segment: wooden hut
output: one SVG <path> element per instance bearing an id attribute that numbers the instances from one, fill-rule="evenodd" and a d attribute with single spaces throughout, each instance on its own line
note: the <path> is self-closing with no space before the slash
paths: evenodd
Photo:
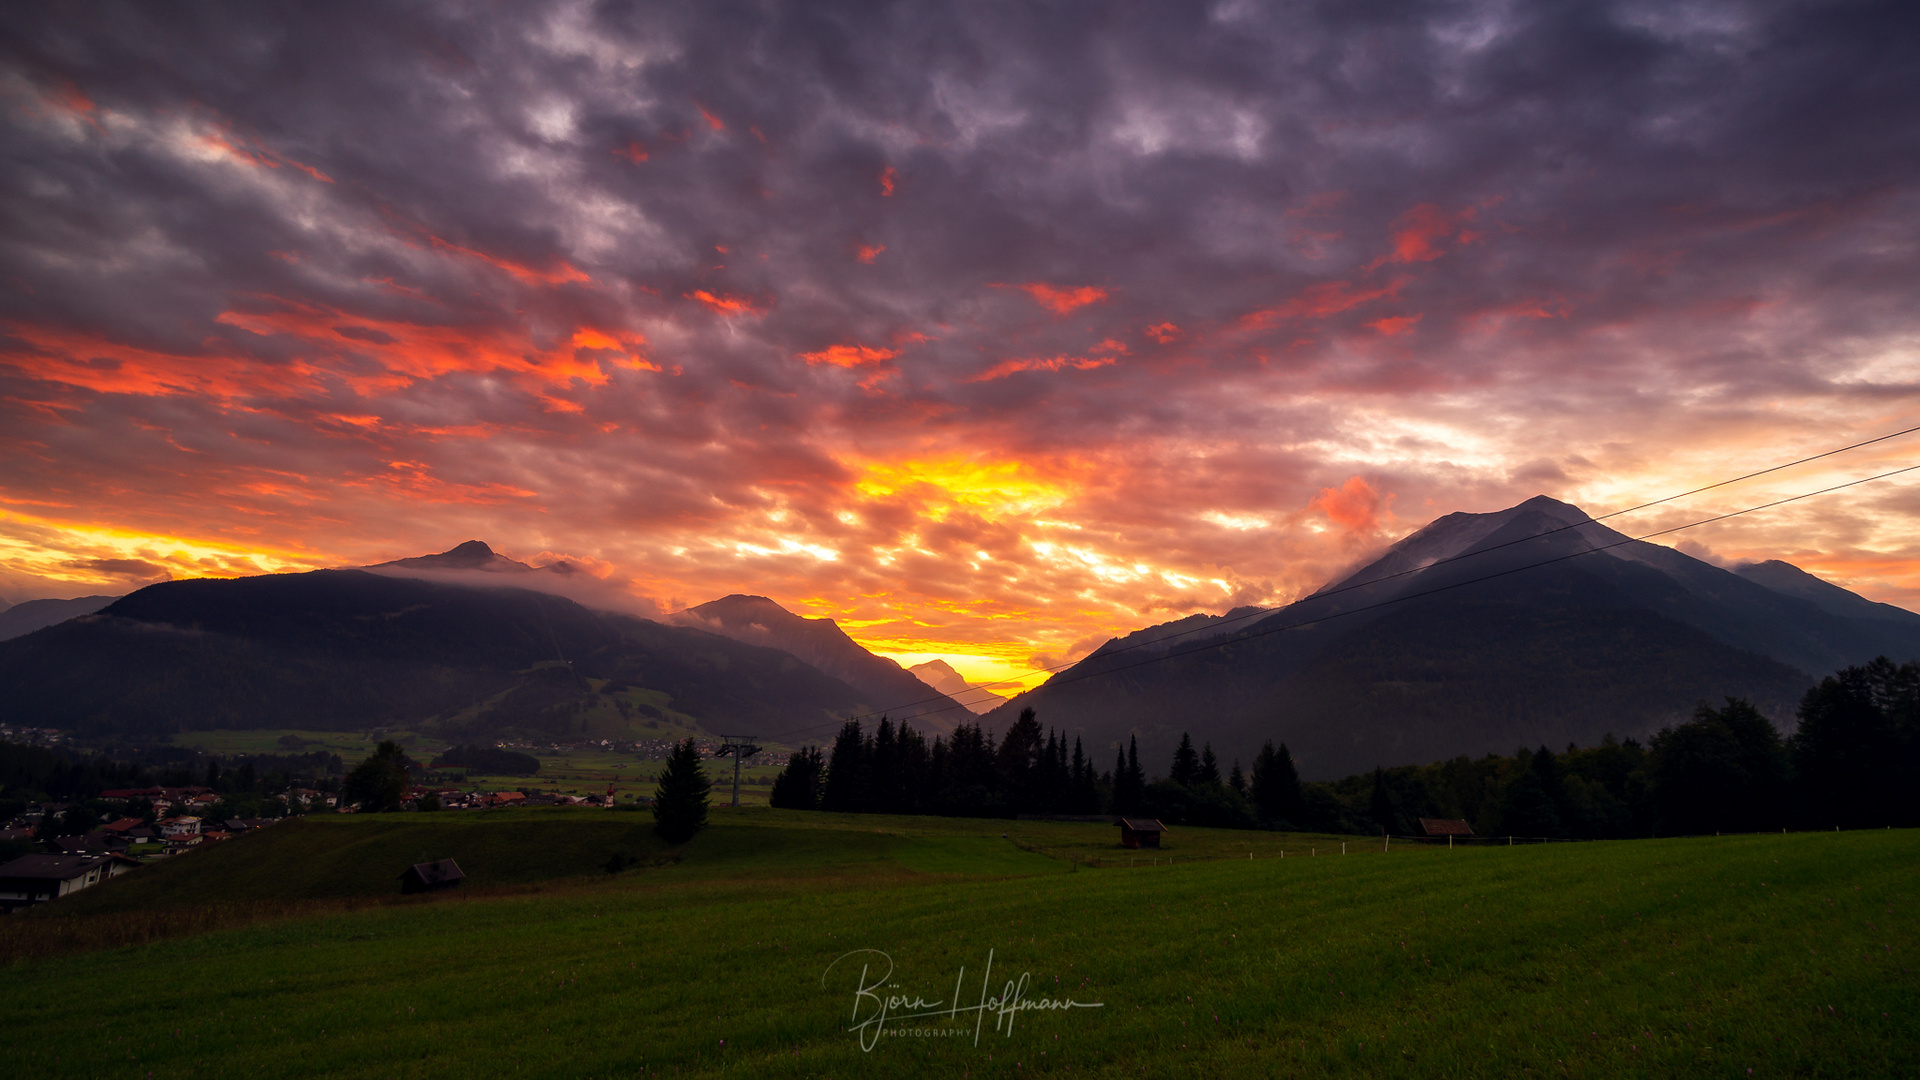
<path id="1" fill-rule="evenodd" d="M 1146 848 L 1158 849 L 1161 845 L 1161 838 L 1166 828 L 1158 820 L 1152 819 L 1121 817 L 1118 822 L 1121 829 L 1121 841 L 1124 846 L 1131 849 Z"/>
<path id="2" fill-rule="evenodd" d="M 415 893 L 453 888 L 461 884 L 465 876 L 452 858 L 413 865 L 400 875 L 402 893 Z"/>

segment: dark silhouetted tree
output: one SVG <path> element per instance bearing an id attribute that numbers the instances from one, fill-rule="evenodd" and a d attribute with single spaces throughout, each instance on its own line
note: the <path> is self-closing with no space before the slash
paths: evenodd
<path id="1" fill-rule="evenodd" d="M 1775 727 L 1748 701 L 1730 698 L 1720 710 L 1701 704 L 1689 722 L 1657 733 L 1650 741 L 1647 765 L 1660 832 L 1673 835 L 1772 830 L 1786 823 L 1792 793 L 1789 758 Z"/>
<path id="2" fill-rule="evenodd" d="M 1258 817 L 1269 822 L 1282 822 L 1298 826 L 1305 823 L 1300 781 L 1289 751 L 1283 743 L 1276 751 L 1271 741 L 1265 743 L 1255 761 L 1251 785 L 1251 799 Z"/>
<path id="3" fill-rule="evenodd" d="M 858 721 L 850 720 L 845 723 L 836 737 L 830 752 L 820 805 L 821 810 L 844 812 L 859 812 L 868 809 L 870 780 L 867 765 L 867 744 Z"/>
<path id="4" fill-rule="evenodd" d="M 689 738 L 675 746 L 660 777 L 652 808 L 656 833 L 670 844 L 685 843 L 706 826 L 711 783 L 705 773 L 694 740 Z"/>
<path id="5" fill-rule="evenodd" d="M 362 812 L 385 812 L 399 809 L 406 782 L 404 753 L 396 742 L 388 740 L 380 743 L 375 752 L 354 769 L 342 783 L 341 797 L 344 802 L 359 803 Z"/>
<path id="6" fill-rule="evenodd" d="M 1384 770 L 1377 766 L 1373 776 L 1373 784 L 1369 802 L 1369 815 L 1373 825 L 1384 834 L 1390 834 L 1398 829 L 1398 815 L 1394 799 L 1387 786 Z"/>
<path id="7" fill-rule="evenodd" d="M 1199 775 L 1200 765 L 1198 756 L 1188 734 L 1183 732 L 1182 738 L 1170 764 L 1168 779 L 1183 786 L 1193 784 Z"/>
<path id="8" fill-rule="evenodd" d="M 776 779 L 770 793 L 770 805 L 777 808 L 811 810 L 819 808 L 822 775 L 825 769 L 824 756 L 818 747 L 806 747 L 791 754 L 787 765 Z"/>
<path id="9" fill-rule="evenodd" d="M 1218 760 L 1209 743 L 1203 748 L 1199 767 L 1195 775 L 1194 783 L 1205 786 L 1221 786 L 1222 780 Z"/>
<path id="10" fill-rule="evenodd" d="M 1920 785 L 1920 740 L 1915 721 L 1920 717 L 1920 665 L 1912 663 L 1897 666 L 1883 656 L 1864 666 L 1848 668 L 1826 678 L 1804 696 L 1798 711 L 1798 728 L 1789 743 L 1807 822 L 1818 827 L 1871 827 L 1913 824 L 1920 815 L 1911 793 Z"/>

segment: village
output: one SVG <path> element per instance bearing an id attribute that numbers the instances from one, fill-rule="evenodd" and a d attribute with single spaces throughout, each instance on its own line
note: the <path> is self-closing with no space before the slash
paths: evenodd
<path id="1" fill-rule="evenodd" d="M 268 802 L 276 816 L 236 817 L 223 815 L 223 796 L 205 785 L 109 789 L 83 803 L 36 802 L 0 827 L 0 850 L 27 852 L 0 864 L 0 914 L 9 914 L 83 890 L 156 861 L 188 855 L 305 813 L 355 813 L 357 804 L 341 805 L 337 793 L 306 787 L 293 787 Z M 431 781 L 407 786 L 402 811 L 453 811 L 540 806 L 614 807 L 621 798 L 613 791 L 586 795 L 534 790 L 464 790 L 446 783 Z M 628 796 L 624 801 L 635 808 L 651 802 L 646 796 Z M 99 807 L 118 815 L 102 819 Z"/>

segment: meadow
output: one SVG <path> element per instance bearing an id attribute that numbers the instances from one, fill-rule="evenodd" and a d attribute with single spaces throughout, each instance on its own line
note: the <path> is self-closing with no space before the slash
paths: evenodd
<path id="1" fill-rule="evenodd" d="M 462 790 L 531 790 L 574 795 L 603 794 L 610 785 L 624 798 L 651 795 L 666 755 L 581 747 L 555 753 L 543 749 L 525 750 L 541 762 L 541 771 L 532 777 L 468 772 L 455 786 Z M 367 732 L 314 731 L 294 729 L 216 730 L 182 731 L 171 738 L 175 744 L 213 754 L 235 755 L 322 751 L 339 755 L 349 769 L 373 753 L 380 740 L 392 738 L 421 760 L 428 761 L 451 745 L 446 738 L 431 733 L 383 729 Z M 767 805 L 773 779 L 784 769 L 785 753 L 770 743 L 763 753 L 741 768 L 741 806 Z M 685 728 L 656 724 L 652 728 L 636 723 L 610 734 L 622 739 L 667 741 L 692 735 L 711 742 L 711 737 Z M 707 769 L 714 782 L 715 803 L 725 804 L 731 796 L 732 768 L 729 760 L 712 762 Z M 291 747 L 281 741 L 289 737 L 300 741 Z"/>
<path id="2" fill-rule="evenodd" d="M 1920 833 L 1884 831 L 1450 849 L 1369 841 L 1274 834 L 1176 830 L 1159 856 L 1120 852 L 1109 825 L 852 816 L 740 809 L 679 850 L 649 837 L 644 815 L 566 810 L 322 818 L 272 829 L 117 881 L 9 926 L 123 920 L 140 911 L 201 912 L 225 903 L 254 905 L 252 924 L 124 947 L 13 962 L 0 988 L 5 1058 L 24 1076 L 955 1076 L 1888 1076 L 1920 1073 L 1912 945 Z M 391 893 L 395 863 L 425 853 L 458 857 L 474 879 L 464 894 L 402 900 Z M 963 1011 L 876 1027 L 860 986 Z M 976 1008 L 987 997 L 1024 978 L 1024 1001 L 1096 1005 L 1001 1014 Z M 639 867 L 612 875 L 596 867 L 615 848 L 642 856 Z"/>

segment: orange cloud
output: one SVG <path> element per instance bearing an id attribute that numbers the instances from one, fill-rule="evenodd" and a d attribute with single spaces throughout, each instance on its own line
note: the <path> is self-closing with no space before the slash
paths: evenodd
<path id="1" fill-rule="evenodd" d="M 1170 322 L 1163 322 L 1146 328 L 1145 333 L 1159 344 L 1167 344 L 1181 336 L 1182 332 L 1178 326 Z"/>
<path id="2" fill-rule="evenodd" d="M 885 245 L 869 245 L 861 244 L 856 247 L 856 255 L 859 261 L 865 264 L 872 264 L 878 255 L 887 251 Z"/>
<path id="3" fill-rule="evenodd" d="M 1410 333 L 1415 325 L 1424 317 L 1421 313 L 1409 316 L 1400 316 L 1386 317 L 1364 324 L 1384 336 L 1391 337 L 1401 336 Z"/>
<path id="4" fill-rule="evenodd" d="M 726 131 L 726 125 L 721 119 L 711 112 L 703 105 L 696 101 L 696 107 L 712 131 Z"/>
<path id="5" fill-rule="evenodd" d="M 1079 370 L 1090 370 L 1115 364 L 1116 360 L 1113 356 L 1094 358 L 1062 355 L 1047 359 L 1016 359 L 1004 361 L 982 373 L 964 381 L 974 383 L 1000 379 L 1022 371 L 1056 371 L 1069 367 Z"/>
<path id="6" fill-rule="evenodd" d="M 1072 288 L 1061 288 L 1042 283 L 1025 283 L 1017 286 L 1044 307 L 1058 314 L 1064 315 L 1082 307 L 1108 299 L 1108 292 L 1102 288 L 1087 286 Z"/>
<path id="7" fill-rule="evenodd" d="M 1321 511 L 1328 519 L 1350 531 L 1369 532 L 1379 528 L 1382 497 L 1363 477 L 1354 476 L 1338 489 L 1324 488 L 1308 505 L 1308 509 Z"/>
<path id="8" fill-rule="evenodd" d="M 897 354 L 896 350 L 853 345 L 834 345 L 820 351 L 800 354 L 800 358 L 810 365 L 825 364 L 847 368 L 853 368 L 883 362 L 894 358 Z"/>
<path id="9" fill-rule="evenodd" d="M 636 164 L 643 163 L 649 160 L 649 154 L 647 149 L 640 141 L 631 141 L 624 147 L 616 147 L 612 152 L 615 156 L 624 158 Z"/>
<path id="10" fill-rule="evenodd" d="M 884 168 L 879 177 L 882 197 L 890 197 L 895 193 L 896 171 L 894 167 L 890 165 Z"/>
<path id="11" fill-rule="evenodd" d="M 697 290 L 683 295 L 687 298 L 696 300 L 704 304 L 721 315 L 730 317 L 743 314 L 754 315 L 761 314 L 762 310 L 747 299 L 722 293 L 718 294 L 705 290 Z"/>
<path id="12" fill-rule="evenodd" d="M 329 383 L 343 384 L 362 396 L 385 393 L 453 372 L 497 374 L 539 398 L 548 409 L 575 411 L 578 405 L 547 392 L 579 382 L 594 387 L 608 382 L 610 367 L 660 371 L 642 355 L 646 340 L 639 335 L 580 325 L 561 345 L 538 348 L 521 328 L 452 327 L 376 319 L 269 297 L 270 309 L 222 312 L 214 321 L 265 337 L 289 339 L 299 346 L 284 362 L 262 363 L 228 341 L 210 336 L 195 352 L 158 350 L 114 341 L 98 335 L 29 324 L 9 324 L 9 334 L 28 346 L 0 354 L 0 365 L 40 381 L 103 393 L 166 397 L 197 396 L 218 400 L 299 396 L 324 390 Z"/>
<path id="13" fill-rule="evenodd" d="M 1310 286 L 1297 295 L 1274 307 L 1249 313 L 1240 320 L 1243 325 L 1254 328 L 1263 327 L 1277 321 L 1296 318 L 1324 318 L 1347 311 L 1366 303 L 1396 295 L 1400 287 L 1398 281 L 1377 289 L 1355 289 L 1349 282 L 1333 281 Z"/>

